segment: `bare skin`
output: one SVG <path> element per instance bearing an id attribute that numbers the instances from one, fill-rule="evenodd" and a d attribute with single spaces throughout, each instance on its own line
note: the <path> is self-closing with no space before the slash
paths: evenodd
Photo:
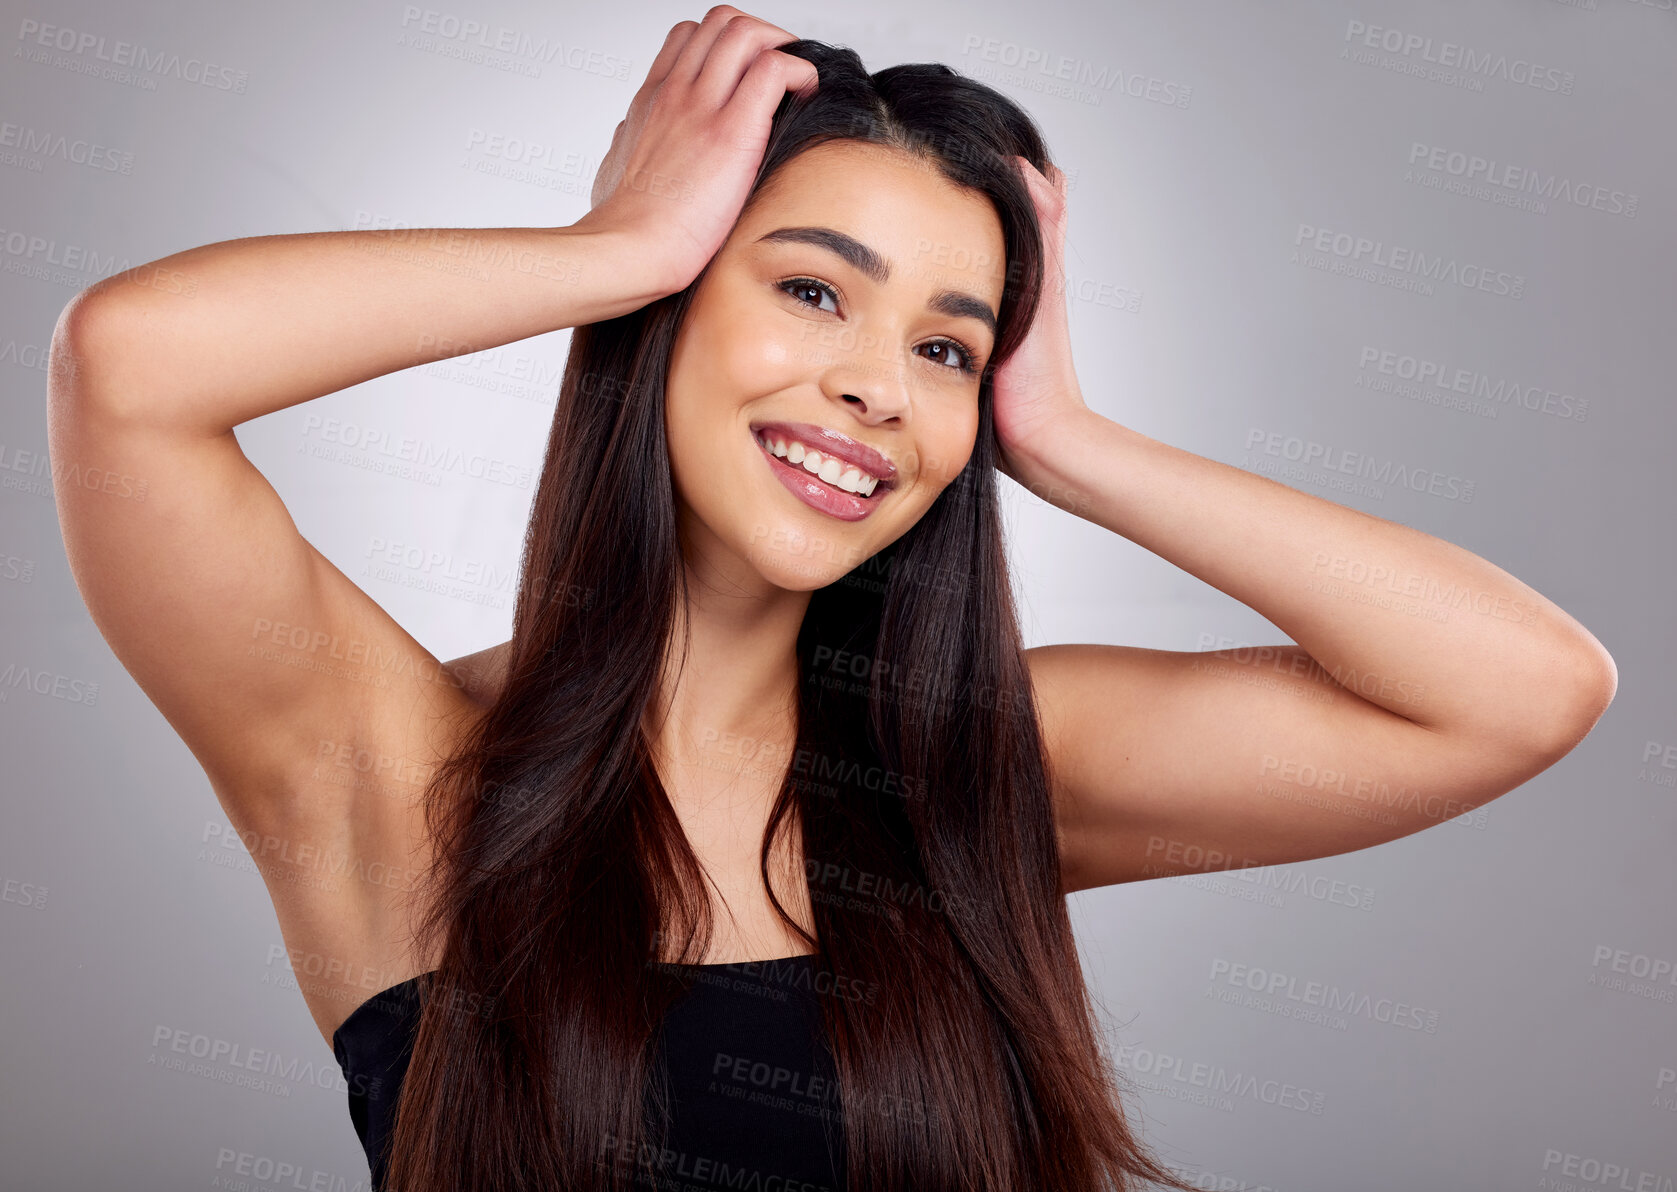
<path id="1" fill-rule="evenodd" d="M 144 479 L 145 500 L 122 499 L 88 485 L 62 485 L 58 508 L 71 568 L 91 614 L 118 657 L 199 760 L 232 826 L 252 845 L 312 1017 L 326 1042 L 354 1007 L 381 989 L 436 966 L 438 956 L 413 953 L 411 887 L 432 861 L 418 798 L 427 778 L 498 687 L 495 651 L 443 664 L 299 534 L 279 495 L 239 449 L 237 424 L 405 368 L 623 314 L 689 284 L 729 234 L 761 157 L 770 115 L 782 94 L 815 84 L 813 65 L 771 49 L 794 35 L 725 7 L 673 27 L 602 166 L 590 215 L 571 227 L 332 233 L 252 238 L 195 248 L 96 284 L 70 302 L 55 329 L 49 391 L 49 444 L 55 468 Z M 706 960 L 762 958 L 806 950 L 769 919 L 755 859 L 737 843 L 763 826 L 766 778 L 747 776 L 721 805 L 710 785 L 669 772 L 693 845 L 731 899 Z M 671 199 L 651 178 L 650 152 L 662 177 L 712 180 L 696 198 Z M 482 280 L 458 268 L 464 259 L 489 275 Z M 756 729 L 719 718 L 721 730 Z"/>
<path id="2" fill-rule="evenodd" d="M 644 725 L 666 790 L 719 895 L 709 962 L 776 957 L 807 949 L 775 916 L 756 868 L 762 829 L 790 753 L 795 634 L 811 595 L 905 533 L 969 459 L 977 427 L 978 374 L 959 367 L 961 340 L 981 367 L 994 342 L 982 317 L 933 308 L 950 288 L 996 310 L 1003 284 L 1001 224 L 989 205 L 902 152 L 840 142 L 798 156 L 750 211 L 739 215 L 776 100 L 813 80 L 810 65 L 771 49 L 793 35 L 722 5 L 672 30 L 603 162 L 590 215 L 569 228 L 262 237 L 191 249 L 78 294 L 55 331 L 49 432 L 53 463 L 145 478 L 144 502 L 66 484 L 58 504 L 72 568 L 92 615 L 120 659 L 201 762 L 231 823 L 250 839 L 322 1039 L 371 994 L 437 965 L 409 947 L 412 881 L 432 860 L 417 799 L 426 778 L 500 689 L 507 643 L 443 665 L 299 534 L 278 495 L 239 450 L 237 424 L 405 367 L 619 314 L 683 287 L 711 262 L 675 347 L 666 407 L 680 528 L 694 598 L 672 648 L 688 651 L 682 679 L 661 692 Z M 1048 747 L 1065 892 L 1145 878 L 1330 856 L 1422 830 L 1512 789 L 1571 750 L 1613 698 L 1613 662 L 1582 626 L 1519 580 L 1456 546 L 1145 438 L 1088 410 L 1071 367 L 1063 299 L 1048 298 L 1024 348 L 996 377 L 996 418 L 1007 474 L 1068 512 L 1126 536 L 1255 608 L 1297 641 L 1248 658 L 1071 643 L 1026 650 Z M 899 483 L 864 521 L 843 523 L 802 503 L 774 478 L 748 426 L 762 418 L 830 425 L 889 456 Z M 1321 558 L 1358 561 L 1474 595 L 1445 620 L 1418 618 L 1320 584 Z M 1431 796 L 1380 818 L 1350 814 L 1367 800 L 1299 780 L 1301 765 Z M 835 229 L 887 264 L 885 279 L 825 245 L 763 236 L 787 227 Z M 1056 266 L 1064 235 L 1063 190 L 1026 167 Z M 807 929 L 807 894 L 796 840 L 777 865 L 776 892 Z M 697 197 L 674 203 L 638 178 L 710 179 Z M 480 282 L 452 270 L 464 250 L 506 263 Z M 191 295 L 135 282 L 172 274 L 193 281 Z M 946 249 L 933 269 L 920 251 L 928 239 Z"/>

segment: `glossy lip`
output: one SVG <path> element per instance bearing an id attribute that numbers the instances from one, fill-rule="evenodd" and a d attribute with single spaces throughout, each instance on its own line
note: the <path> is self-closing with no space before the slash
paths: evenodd
<path id="1" fill-rule="evenodd" d="M 836 430 L 804 422 L 762 421 L 749 424 L 754 437 L 779 437 L 797 440 L 827 456 L 839 459 L 878 479 L 873 497 L 878 497 L 881 493 L 895 488 L 897 470 L 894 464 L 880 452 Z"/>
<path id="2" fill-rule="evenodd" d="M 874 497 L 866 498 L 844 491 L 821 480 L 798 465 L 792 465 L 766 449 L 762 449 L 764 459 L 777 480 L 798 499 L 816 511 L 846 522 L 856 522 L 871 516 L 878 507 L 881 494 L 877 488 Z"/>

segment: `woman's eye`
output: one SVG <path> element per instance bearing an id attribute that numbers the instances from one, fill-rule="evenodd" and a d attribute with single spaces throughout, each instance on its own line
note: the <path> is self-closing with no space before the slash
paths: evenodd
<path id="1" fill-rule="evenodd" d="M 935 363 L 961 370 L 967 369 L 970 362 L 964 351 L 957 345 L 944 341 L 936 341 L 924 346 L 929 358 Z"/>
<path id="2" fill-rule="evenodd" d="M 795 279 L 781 284 L 781 288 L 801 302 L 837 313 L 835 292 L 831 288 L 808 279 Z M 822 306 L 822 298 L 833 299 L 833 304 L 831 308 Z"/>

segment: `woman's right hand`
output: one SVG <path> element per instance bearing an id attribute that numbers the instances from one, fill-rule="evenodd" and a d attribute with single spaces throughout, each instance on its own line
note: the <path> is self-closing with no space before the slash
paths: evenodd
<path id="1" fill-rule="evenodd" d="M 815 88 L 818 74 L 813 63 L 771 48 L 796 39 L 792 34 L 726 4 L 709 9 L 702 22 L 684 21 L 672 27 L 598 169 L 591 196 L 592 210 L 577 224 L 628 232 L 642 246 L 672 294 L 696 278 L 726 239 L 742 209 L 763 158 L 773 113 L 787 90 L 804 93 Z"/>

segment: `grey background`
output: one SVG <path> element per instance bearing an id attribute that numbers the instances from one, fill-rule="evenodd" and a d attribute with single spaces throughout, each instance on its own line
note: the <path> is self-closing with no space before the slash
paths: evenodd
<path id="1" fill-rule="evenodd" d="M 998 84 L 1029 106 L 1072 179 L 1069 262 L 1077 365 L 1091 406 L 1145 434 L 1462 544 L 1530 583 L 1594 631 L 1620 666 L 1617 703 L 1574 754 L 1480 812 L 1390 844 L 1321 862 L 1110 887 L 1073 896 L 1072 912 L 1145 1137 L 1204 1188 L 1256 1190 L 1670 1188 L 1677 1177 L 1677 866 L 1677 700 L 1673 700 L 1671 340 L 1677 19 L 1670 0 L 1178 3 L 864 3 L 748 8 L 798 33 L 854 45 L 871 67 L 935 59 Z M 102 642 L 68 573 L 46 473 L 45 353 L 54 319 L 73 293 L 101 276 L 196 245 L 245 235 L 367 226 L 560 225 L 582 216 L 594 166 L 668 26 L 703 7 L 511 3 L 433 8 L 425 4 L 7 3 L 0 128 L 0 747 L 6 828 L 0 838 L 0 1184 L 17 1189 L 365 1186 L 338 1068 L 292 987 L 269 900 L 193 758 Z M 370 471 L 375 452 L 321 454 L 320 417 L 472 448 L 538 470 L 566 333 L 388 377 L 245 425 L 238 436 L 311 540 L 443 660 L 504 640 L 530 490 L 448 474 L 434 485 Z M 1286 640 L 1255 612 L 1127 541 L 1009 487 L 1009 518 L 1030 643 L 1083 640 L 1191 650 Z M 1301 224 L 1404 247 L 1524 279 L 1519 299 L 1440 281 L 1423 293 L 1293 259 Z M 1417 143 L 1602 188 L 1604 211 L 1552 199 L 1539 211 L 1435 186 L 1453 175 L 1410 162 Z M 165 1068 L 161 1031 L 274 1052 L 292 1075 L 271 1092 Z M 514 52 L 461 57 L 462 40 L 423 34 L 426 11 L 627 61 L 626 79 Z M 1370 996 L 1370 1009 L 1309 1022 L 1297 997 L 1243 1005 L 1225 973 L 1236 964 Z M 214 66 L 210 86 L 161 70 L 101 78 L 98 48 L 41 48 L 28 21 Z M 1468 47 L 1493 65 L 1467 85 L 1425 74 L 1425 49 L 1358 60 L 1352 22 Z M 1442 388 L 1383 389 L 1364 349 L 1465 370 L 1502 395 L 1465 410 Z M 1305 442 L 1449 480 L 1450 497 L 1290 466 Z M 1068 96 L 1007 65 L 1031 52 L 1086 79 Z M 379 551 L 448 554 L 450 562 L 367 570 Z M 1556 90 L 1509 80 L 1497 59 L 1555 70 Z M 1281 1083 L 1320 1094 L 1320 1114 L 1263 1099 Z M 487 151 L 496 137 L 541 147 L 526 167 Z M 1429 1030 L 1382 1022 L 1388 1001 L 1415 1008 Z M 1550 411 L 1509 400 L 1510 387 L 1558 395 Z M 1213 1070 L 1236 1088 L 1202 1097 Z"/>

